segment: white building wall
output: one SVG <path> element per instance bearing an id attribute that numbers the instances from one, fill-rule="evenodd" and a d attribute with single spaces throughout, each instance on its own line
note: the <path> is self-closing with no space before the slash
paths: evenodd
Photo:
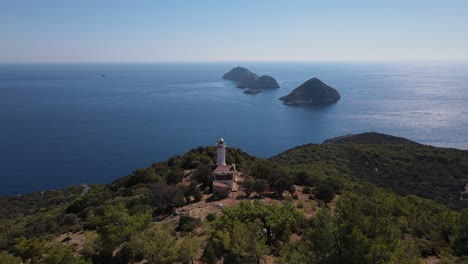
<path id="1" fill-rule="evenodd" d="M 225 146 L 224 141 L 220 141 L 218 145 L 217 146 L 217 165 L 226 165 L 226 144 Z"/>
<path id="2" fill-rule="evenodd" d="M 233 186 L 233 181 L 231 180 L 217 180 L 219 181 L 215 181 L 218 182 L 223 183 L 228 185 L 231 190 Z"/>

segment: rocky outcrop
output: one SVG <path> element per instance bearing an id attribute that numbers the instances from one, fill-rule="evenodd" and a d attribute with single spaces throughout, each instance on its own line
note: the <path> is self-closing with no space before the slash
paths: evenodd
<path id="1" fill-rule="evenodd" d="M 288 105 L 307 104 L 329 104 L 337 102 L 341 97 L 337 90 L 327 85 L 317 78 L 314 78 L 307 81 L 295 89 L 289 94 L 280 98 L 278 98 Z"/>

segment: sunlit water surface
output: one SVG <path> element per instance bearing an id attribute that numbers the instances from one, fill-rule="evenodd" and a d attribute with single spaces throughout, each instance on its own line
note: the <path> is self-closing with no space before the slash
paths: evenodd
<path id="1" fill-rule="evenodd" d="M 422 143 L 445 147 L 468 149 L 468 64 L 455 63 L 245 63 L 241 65 L 260 75 L 267 74 L 277 78 L 281 88 L 247 96 L 231 82 L 221 78 L 224 73 L 241 63 L 205 63 L 181 64 L 0 64 L 0 194 L 15 194 L 48 189 L 60 188 L 81 183 L 106 183 L 130 173 L 134 168 L 143 167 L 201 145 L 213 145 L 217 137 L 224 135 L 229 146 L 235 146 L 260 157 L 269 157 L 292 147 L 308 143 L 319 143 L 328 138 L 346 134 L 374 131 L 405 137 Z M 343 98 L 336 104 L 325 107 L 285 106 L 277 99 L 312 77 L 317 77 L 340 92 Z"/>

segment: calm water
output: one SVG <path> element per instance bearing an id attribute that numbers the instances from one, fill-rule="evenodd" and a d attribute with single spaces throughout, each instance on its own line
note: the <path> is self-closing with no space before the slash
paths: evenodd
<path id="1" fill-rule="evenodd" d="M 253 95 L 245 95 L 229 81 L 222 80 L 221 75 L 240 63 L 189 64 L 24 64 L 0 65 L 0 194 L 15 194 L 48 189 L 60 188 L 81 183 L 106 183 L 129 173 L 136 167 L 144 167 L 155 161 L 164 160 L 174 154 L 181 154 L 193 147 L 215 144 L 217 137 L 225 134 L 228 146 L 235 146 L 260 157 L 268 157 L 294 146 L 309 143 L 318 143 L 328 138 L 344 134 L 375 131 L 401 136 L 423 143 L 439 146 L 468 149 L 468 64 L 390 63 L 386 64 L 366 63 L 250 63 L 240 64 L 259 74 L 267 74 L 276 78 L 282 88 Z M 326 107 L 285 106 L 278 99 L 311 77 L 316 77 L 340 91 L 342 98 L 337 104 Z"/>

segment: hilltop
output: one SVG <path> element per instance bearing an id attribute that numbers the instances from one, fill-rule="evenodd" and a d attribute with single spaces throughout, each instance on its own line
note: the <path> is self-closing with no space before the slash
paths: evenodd
<path id="1" fill-rule="evenodd" d="M 275 162 L 294 170 L 306 170 L 312 174 L 325 176 L 330 175 L 339 176 L 350 181 L 367 182 L 383 188 L 387 188 L 401 195 L 407 195 L 411 194 L 430 199 L 454 208 L 468 208 L 468 195 L 466 189 L 468 182 L 468 151 L 436 147 L 424 145 L 402 138 L 376 133 L 365 133 L 356 135 L 350 135 L 327 140 L 322 144 L 312 144 L 296 147 L 271 158 Z"/>
<path id="2" fill-rule="evenodd" d="M 258 76 L 254 73 L 243 67 L 237 66 L 232 69 L 227 73 L 223 75 L 223 79 L 225 79 L 233 81 L 237 83 L 237 84 L 241 84 L 247 82 L 258 79 Z"/>
<path id="3" fill-rule="evenodd" d="M 375 132 L 366 132 L 368 133 L 354 134 L 346 135 L 333 138 L 325 140 L 322 144 L 376 144 L 380 145 L 393 144 L 400 144 L 404 145 L 407 144 L 409 145 L 420 144 L 415 142 L 401 137 L 397 137 L 389 135 L 379 133 Z"/>

